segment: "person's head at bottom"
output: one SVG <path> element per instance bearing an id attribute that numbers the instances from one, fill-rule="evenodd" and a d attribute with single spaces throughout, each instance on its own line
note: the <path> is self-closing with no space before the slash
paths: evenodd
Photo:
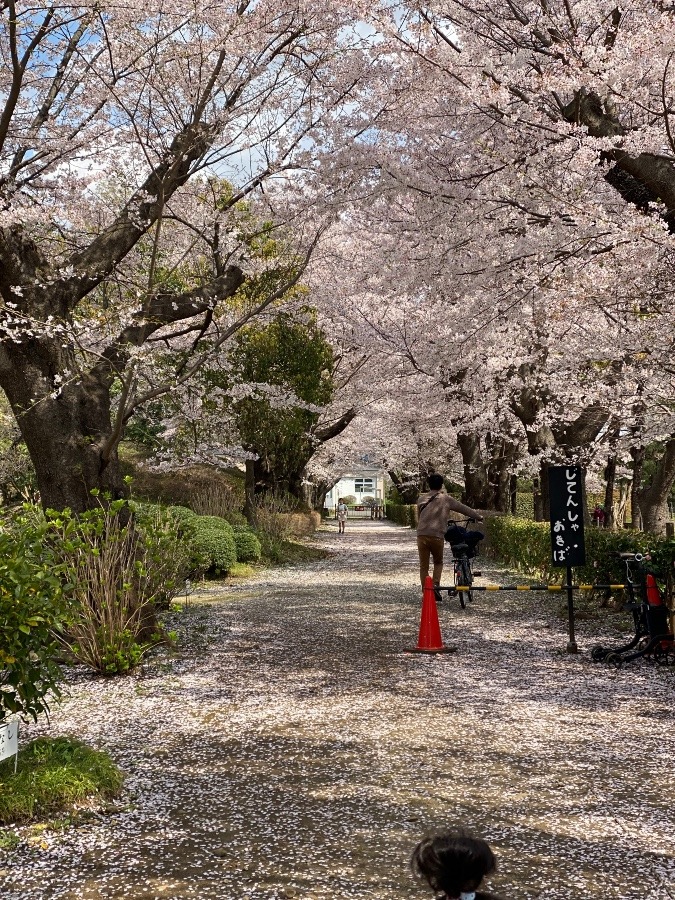
<path id="1" fill-rule="evenodd" d="M 443 476 L 437 473 L 435 473 L 428 476 L 427 481 L 430 490 L 440 490 L 443 486 L 444 483 Z"/>
<path id="2" fill-rule="evenodd" d="M 411 859 L 411 867 L 415 875 L 427 882 L 434 892 L 449 900 L 499 900 L 495 895 L 478 891 L 485 877 L 496 870 L 496 859 L 488 844 L 483 840 L 472 836 L 469 832 L 463 829 L 446 831 L 424 839 L 414 849 Z"/>

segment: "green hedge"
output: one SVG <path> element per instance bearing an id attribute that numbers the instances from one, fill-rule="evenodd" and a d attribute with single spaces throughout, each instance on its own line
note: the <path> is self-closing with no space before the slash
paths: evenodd
<path id="1" fill-rule="evenodd" d="M 412 505 L 397 504 L 388 502 L 386 505 L 386 513 L 388 520 L 400 525 L 407 526 L 412 528 L 416 528 L 416 508 Z"/>
<path id="2" fill-rule="evenodd" d="M 625 576 L 625 565 L 615 556 L 620 551 L 650 552 L 652 559 L 651 568 L 662 580 L 675 561 L 675 542 L 640 532 L 626 530 L 614 531 L 595 528 L 587 528 L 585 534 L 587 565 L 575 569 L 575 582 L 584 583 L 600 582 L 623 583 Z M 490 554 L 504 562 L 508 566 L 545 581 L 563 581 L 565 570 L 552 567 L 551 556 L 550 523 L 506 516 L 494 516 L 486 520 L 485 527 L 487 532 Z"/>
<path id="3" fill-rule="evenodd" d="M 248 521 L 242 512 L 238 510 L 228 510 L 223 512 L 223 518 L 232 526 L 235 531 L 240 530 L 248 530 Z"/>
<path id="4" fill-rule="evenodd" d="M 257 536 L 250 531 L 236 529 L 234 533 L 234 537 L 236 548 L 237 562 L 252 562 L 259 561 L 261 557 L 261 544 Z"/>
<path id="5" fill-rule="evenodd" d="M 525 493 L 517 492 L 516 497 L 516 506 L 515 513 L 518 518 L 534 519 L 534 495 L 531 493 Z"/>

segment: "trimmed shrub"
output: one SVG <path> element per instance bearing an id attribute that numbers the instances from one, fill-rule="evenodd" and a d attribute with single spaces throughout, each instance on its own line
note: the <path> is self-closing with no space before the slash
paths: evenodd
<path id="1" fill-rule="evenodd" d="M 231 536 L 233 536 L 234 532 L 232 525 L 225 519 L 221 517 L 208 515 L 209 516 L 197 516 L 198 523 L 203 526 L 207 525 L 214 528 L 219 528 L 226 532 Z"/>
<path id="2" fill-rule="evenodd" d="M 207 569 L 219 574 L 228 572 L 237 560 L 237 553 L 233 528 L 227 521 L 217 516 L 197 516 L 193 525 L 193 545 L 198 553 L 207 560 Z"/>
<path id="3" fill-rule="evenodd" d="M 189 577 L 198 577 L 212 567 L 211 553 L 204 550 L 196 539 L 196 527 L 199 517 L 193 510 L 183 506 L 171 506 L 166 508 L 166 513 L 171 516 L 177 524 L 184 549 L 189 555 Z"/>
<path id="4" fill-rule="evenodd" d="M 554 571 L 550 559 L 551 554 L 550 527 L 547 523 L 536 522 L 532 519 L 507 516 L 494 516 L 485 520 L 484 527 L 487 538 L 485 549 L 490 555 L 499 559 L 508 566 L 531 576 L 545 578 L 552 576 Z"/>
<path id="5" fill-rule="evenodd" d="M 240 529 L 240 530 L 245 529 L 249 526 L 246 518 L 243 513 L 237 510 L 231 510 L 224 513 L 223 517 L 235 530 Z"/>
<path id="6" fill-rule="evenodd" d="M 177 505 L 167 507 L 167 512 L 171 515 L 182 525 L 186 525 L 193 524 L 198 517 L 194 511 L 184 506 Z"/>
<path id="7" fill-rule="evenodd" d="M 575 568 L 575 581 L 583 583 L 623 583 L 625 575 L 625 566 L 615 554 L 624 551 L 650 553 L 652 559 L 651 568 L 657 576 L 663 580 L 675 561 L 675 542 L 641 532 L 625 530 L 614 531 L 588 527 L 585 531 L 586 557 L 587 565 Z M 545 581 L 560 582 L 564 580 L 566 569 L 554 568 L 551 561 L 550 525 L 546 522 L 540 522 L 508 516 L 494 516 L 486 520 L 485 525 L 488 536 L 489 554 L 501 560 L 508 566 Z"/>
<path id="8" fill-rule="evenodd" d="M 239 530 L 235 530 L 234 534 L 237 562 L 250 562 L 259 561 L 261 557 L 261 543 L 255 534 L 249 531 Z"/>
<path id="9" fill-rule="evenodd" d="M 134 513 L 136 526 L 142 535 L 146 557 L 146 578 L 151 578 L 155 584 L 153 592 L 155 605 L 159 608 L 167 609 L 172 599 L 182 591 L 186 578 L 193 577 L 203 569 L 203 562 L 193 550 L 191 539 L 192 532 L 191 519 L 187 518 L 182 521 L 168 509 L 156 504 L 131 502 Z"/>

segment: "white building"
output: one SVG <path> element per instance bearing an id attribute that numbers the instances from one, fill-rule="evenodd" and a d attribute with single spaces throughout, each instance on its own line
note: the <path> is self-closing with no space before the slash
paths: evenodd
<path id="1" fill-rule="evenodd" d="M 374 498 L 380 505 L 384 502 L 386 486 L 387 475 L 384 471 L 365 465 L 352 472 L 343 474 L 340 479 L 326 496 L 325 506 L 332 509 L 336 506 L 340 497 L 356 497 L 356 506 L 362 506 L 365 498 Z"/>

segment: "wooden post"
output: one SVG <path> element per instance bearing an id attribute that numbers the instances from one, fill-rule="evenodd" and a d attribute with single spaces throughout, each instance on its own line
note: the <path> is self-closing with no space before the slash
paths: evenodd
<path id="1" fill-rule="evenodd" d="M 568 566 L 566 570 L 567 572 L 567 595 L 568 617 L 568 643 L 566 649 L 568 653 L 578 653 L 578 648 L 575 636 L 575 625 L 574 596 L 572 587 L 573 583 L 573 572 L 572 567 Z"/>

